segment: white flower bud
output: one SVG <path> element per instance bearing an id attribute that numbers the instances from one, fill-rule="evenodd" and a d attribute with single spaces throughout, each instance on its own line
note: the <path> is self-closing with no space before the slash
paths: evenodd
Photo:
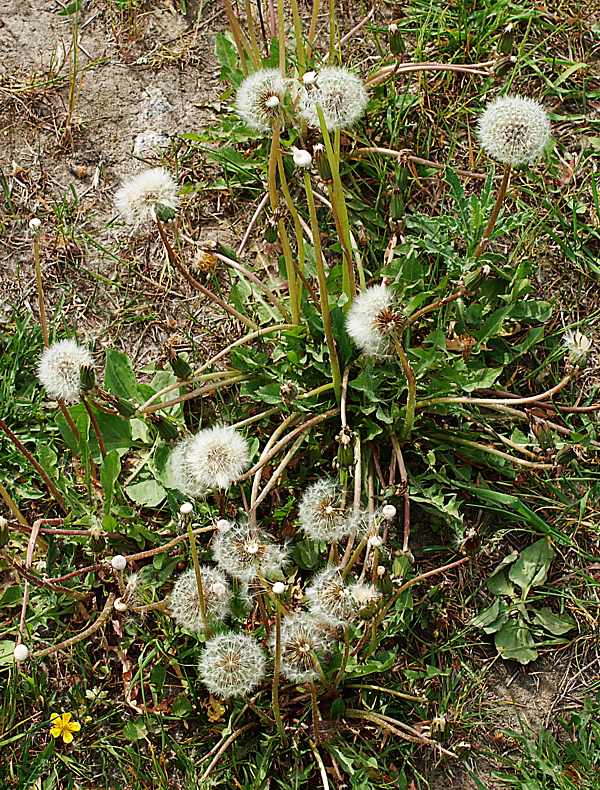
<path id="1" fill-rule="evenodd" d="M 184 515 L 189 515 L 193 510 L 193 504 L 190 502 L 186 502 L 181 505 L 180 510 L 180 514 L 186 516 Z"/>
<path id="2" fill-rule="evenodd" d="M 117 598 L 114 603 L 114 607 L 116 611 L 121 612 L 125 612 L 127 609 L 127 605 L 121 598 Z"/>
<path id="3" fill-rule="evenodd" d="M 395 505 L 385 504 L 382 509 L 382 514 L 386 520 L 392 520 L 396 515 L 397 511 Z"/>
<path id="4" fill-rule="evenodd" d="M 113 557 L 110 562 L 112 568 L 117 571 L 122 571 L 126 568 L 127 564 L 127 560 L 125 556 L 119 554 Z"/>
<path id="5" fill-rule="evenodd" d="M 19 662 L 27 660 L 29 656 L 29 651 L 28 647 L 24 644 L 19 644 L 15 646 L 13 655 L 15 660 Z"/>
<path id="6" fill-rule="evenodd" d="M 297 148 L 293 146 L 292 148 L 293 158 L 294 164 L 298 167 L 306 169 L 310 167 L 312 162 L 312 156 L 309 151 Z"/>
<path id="7" fill-rule="evenodd" d="M 42 223 L 40 219 L 36 217 L 33 217 L 29 222 L 29 226 L 30 230 L 34 233 L 36 233 L 40 230 Z"/>
<path id="8" fill-rule="evenodd" d="M 272 591 L 274 594 L 279 595 L 283 594 L 286 588 L 285 584 L 279 581 L 274 583 L 272 587 Z"/>

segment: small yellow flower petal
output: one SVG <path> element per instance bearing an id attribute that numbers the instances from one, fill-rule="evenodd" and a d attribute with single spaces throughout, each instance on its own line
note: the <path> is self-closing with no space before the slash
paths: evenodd
<path id="1" fill-rule="evenodd" d="M 74 721 L 67 724 L 67 727 L 70 732 L 77 732 L 81 730 L 81 726 L 80 723 Z"/>
<path id="2" fill-rule="evenodd" d="M 61 716 L 57 713 L 52 713 L 50 716 L 50 720 L 53 721 L 56 719 L 61 719 Z"/>
<path id="3" fill-rule="evenodd" d="M 73 741 L 73 737 L 72 733 L 67 730 L 64 730 L 62 735 L 64 743 L 67 744 L 72 742 Z"/>
<path id="4" fill-rule="evenodd" d="M 71 719 L 72 718 L 72 714 L 69 712 L 64 712 L 62 716 L 63 724 L 67 724 Z"/>
<path id="5" fill-rule="evenodd" d="M 50 729 L 50 735 L 55 738 L 61 737 L 60 736 L 62 732 L 62 728 L 59 726 L 55 726 Z"/>

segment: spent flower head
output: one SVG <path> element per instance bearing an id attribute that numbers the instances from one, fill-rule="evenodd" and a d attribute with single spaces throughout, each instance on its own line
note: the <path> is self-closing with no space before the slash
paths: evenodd
<path id="1" fill-rule="evenodd" d="M 221 634 L 208 640 L 199 662 L 199 672 L 203 682 L 211 694 L 226 699 L 237 696 L 245 696 L 255 689 L 261 682 L 265 673 L 266 658 L 258 642 L 252 637 L 245 634 Z"/>
<path id="2" fill-rule="evenodd" d="M 310 485 L 304 493 L 299 505 L 299 519 L 302 530 L 311 538 L 315 540 L 336 541 L 349 534 L 352 530 L 353 524 L 349 510 L 344 505 L 341 489 L 334 481 L 327 479 L 322 479 Z"/>
<path id="3" fill-rule="evenodd" d="M 287 550 L 274 542 L 272 537 L 258 527 L 245 522 L 233 525 L 230 529 L 217 531 L 212 545 L 213 557 L 219 567 L 233 577 L 249 583 L 259 575 L 267 577 L 281 573 L 287 561 Z"/>
<path id="4" fill-rule="evenodd" d="M 591 339 L 578 330 L 567 330 L 563 338 L 563 342 L 568 354 L 569 361 L 573 364 L 583 364 L 591 350 L 593 344 Z"/>
<path id="5" fill-rule="evenodd" d="M 313 680 L 318 676 L 315 659 L 320 660 L 322 656 L 326 656 L 332 648 L 332 640 L 326 624 L 321 620 L 319 616 L 311 613 L 295 613 L 284 618 L 281 625 L 281 674 L 293 683 L 298 683 Z M 271 649 L 275 651 L 274 636 Z"/>
<path id="6" fill-rule="evenodd" d="M 158 167 L 146 170 L 124 182 L 115 195 L 115 205 L 118 211 L 127 223 L 135 227 L 145 225 L 153 222 L 157 219 L 171 219 L 179 208 L 178 185 L 166 169 Z"/>
<path id="7" fill-rule="evenodd" d="M 253 129 L 266 132 L 272 130 L 274 122 L 282 117 L 281 106 L 284 100 L 287 87 L 286 81 L 277 69 L 260 69 L 244 79 L 237 92 L 236 101 L 236 110 L 248 126 Z"/>
<path id="8" fill-rule="evenodd" d="M 193 568 L 180 575 L 171 593 L 170 600 L 170 607 L 173 618 L 182 628 L 198 634 L 204 630 L 201 616 L 198 589 L 195 572 Z M 204 565 L 200 567 L 207 618 L 211 621 L 223 621 L 229 615 L 230 609 L 231 591 L 229 583 L 225 575 L 217 569 Z"/>
<path id="9" fill-rule="evenodd" d="M 349 622 L 356 615 L 357 607 L 350 588 L 343 577 L 339 567 L 329 567 L 315 575 L 306 589 L 305 593 L 310 611 L 323 621 L 336 625 Z"/>
<path id="10" fill-rule="evenodd" d="M 481 145 L 489 156 L 502 164 L 516 166 L 531 163 L 540 156 L 550 137 L 550 122 L 543 107 L 533 99 L 517 96 L 503 96 L 495 99 L 488 104 L 478 122 L 478 134 Z"/>
<path id="11" fill-rule="evenodd" d="M 247 441 L 235 429 L 225 426 L 216 426 L 199 431 L 195 436 L 181 442 L 174 450 L 171 457 L 171 472 L 178 489 L 189 496 L 196 497 L 216 488 L 226 489 L 238 477 L 244 472 L 249 462 L 249 451 Z"/>
<path id="12" fill-rule="evenodd" d="M 209 491 L 209 487 L 199 482 L 194 474 L 194 470 L 188 460 L 187 450 L 192 440 L 191 438 L 187 438 L 178 443 L 170 454 L 169 461 L 169 468 L 170 474 L 174 488 L 187 496 L 194 498 L 205 496 Z"/>
<path id="13" fill-rule="evenodd" d="M 357 75 L 345 68 L 327 66 L 318 71 L 312 80 L 304 81 L 304 86 L 300 88 L 299 111 L 301 116 L 310 127 L 319 128 L 320 124 L 317 109 L 317 104 L 321 108 L 326 127 L 330 131 L 343 128 L 348 128 L 358 121 L 364 112 L 368 102 L 368 95 L 363 82 Z"/>
<path id="14" fill-rule="evenodd" d="M 365 289 L 354 300 L 346 318 L 346 328 L 349 335 L 362 352 L 370 356 L 383 356 L 389 353 L 393 340 L 393 335 L 401 330 L 404 325 L 403 315 L 396 309 L 394 295 L 391 289 L 384 285 L 376 285 Z"/>
<path id="15" fill-rule="evenodd" d="M 38 379 L 51 397 L 70 403 L 77 402 L 80 398 L 80 379 L 82 368 L 93 368 L 93 358 L 89 351 L 74 340 L 70 339 L 56 342 L 44 350 L 38 366 Z"/>

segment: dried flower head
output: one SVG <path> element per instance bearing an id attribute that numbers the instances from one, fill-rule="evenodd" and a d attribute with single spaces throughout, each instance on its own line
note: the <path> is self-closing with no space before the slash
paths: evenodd
<path id="1" fill-rule="evenodd" d="M 245 522 L 233 526 L 229 529 L 217 533 L 212 543 L 213 558 L 222 569 L 232 576 L 246 582 L 250 582 L 259 575 L 267 577 L 281 573 L 287 561 L 287 550 L 273 542 L 273 538 L 261 529 Z"/>
<path id="2" fill-rule="evenodd" d="M 38 368 L 38 379 L 51 397 L 70 403 L 77 402 L 80 398 L 80 375 L 83 368 L 93 368 L 93 358 L 88 350 L 73 340 L 69 339 L 56 342 L 44 351 L 40 360 Z"/>
<path id="3" fill-rule="evenodd" d="M 275 120 L 281 118 L 281 107 L 283 103 L 287 87 L 286 81 L 277 69 L 261 69 L 250 75 L 242 82 L 237 92 L 236 101 L 236 109 L 238 113 L 250 128 L 260 131 L 270 131 Z"/>
<path id="4" fill-rule="evenodd" d="M 347 69 L 339 67 L 324 67 L 318 72 L 313 80 L 304 83 L 304 87 L 300 88 L 299 113 L 309 126 L 316 128 L 320 128 L 317 105 L 321 107 L 326 127 L 330 131 L 342 128 L 349 128 L 361 117 L 365 110 L 368 102 L 368 95 L 363 82 L 359 77 Z"/>
<path id="5" fill-rule="evenodd" d="M 325 624 L 316 615 L 308 613 L 295 613 L 284 618 L 281 625 L 281 674 L 293 683 L 298 683 L 313 680 L 317 677 L 314 656 L 319 660 L 330 652 L 332 645 L 332 641 Z M 273 653 L 275 648 L 273 638 L 272 645 Z"/>
<path id="6" fill-rule="evenodd" d="M 375 602 L 381 597 L 381 593 L 376 589 L 374 585 L 359 582 L 350 585 L 350 591 L 356 606 L 356 610 L 355 614 L 359 615 L 361 611 Z"/>
<path id="7" fill-rule="evenodd" d="M 310 485 L 303 495 L 299 505 L 299 519 L 302 530 L 310 537 L 315 540 L 333 541 L 338 540 L 350 533 L 353 525 L 350 513 L 344 506 L 341 490 L 334 481 L 327 479 L 322 479 Z"/>
<path id="8" fill-rule="evenodd" d="M 191 496 L 198 496 L 200 492 L 217 488 L 225 489 L 246 470 L 249 460 L 249 451 L 247 443 L 243 436 L 234 429 L 226 426 L 216 426 L 200 431 L 193 437 L 179 444 L 172 454 L 171 469 L 181 491 Z"/>
<path id="9" fill-rule="evenodd" d="M 324 621 L 336 625 L 349 622 L 354 616 L 357 610 L 356 604 L 349 586 L 344 579 L 340 567 L 330 567 L 316 574 L 305 591 L 310 611 Z"/>
<path id="10" fill-rule="evenodd" d="M 147 224 L 159 219 L 169 219 L 175 214 L 179 206 L 178 185 L 165 168 L 154 168 L 145 171 L 123 183 L 115 196 L 115 206 L 126 222 L 135 227 Z"/>
<path id="11" fill-rule="evenodd" d="M 401 330 L 404 324 L 403 316 L 395 307 L 394 295 L 390 288 L 384 285 L 376 285 L 366 289 L 355 298 L 346 318 L 346 328 L 348 333 L 358 347 L 365 353 L 371 356 L 382 356 L 389 353 L 393 334 Z"/>
<path id="12" fill-rule="evenodd" d="M 172 451 L 169 460 L 169 468 L 174 488 L 187 496 L 194 498 L 205 496 L 209 491 L 208 486 L 199 482 L 194 473 L 194 469 L 188 461 L 187 451 L 192 439 L 188 438 L 180 442 Z"/>
<path id="13" fill-rule="evenodd" d="M 567 330 L 564 336 L 563 342 L 568 354 L 569 361 L 574 364 L 579 363 L 583 363 L 592 348 L 592 340 L 578 330 Z"/>
<path id="14" fill-rule="evenodd" d="M 199 672 L 203 682 L 211 694 L 226 699 L 237 696 L 246 696 L 259 685 L 264 677 L 266 660 L 264 653 L 256 640 L 250 636 L 243 634 L 221 634 L 208 640 L 199 662 Z"/>
<path id="15" fill-rule="evenodd" d="M 203 630 L 195 571 L 193 568 L 180 575 L 171 593 L 170 600 L 170 607 L 173 618 L 183 629 L 200 634 Z M 222 621 L 227 617 L 230 611 L 231 590 L 226 576 L 217 569 L 205 565 L 200 567 L 207 617 L 209 621 Z"/>
<path id="16" fill-rule="evenodd" d="M 542 106 L 534 100 L 518 96 L 505 96 L 497 98 L 488 104 L 478 122 L 478 132 L 480 143 L 488 155 L 502 164 L 515 166 L 530 163 L 540 156 L 550 137 L 550 122 Z"/>

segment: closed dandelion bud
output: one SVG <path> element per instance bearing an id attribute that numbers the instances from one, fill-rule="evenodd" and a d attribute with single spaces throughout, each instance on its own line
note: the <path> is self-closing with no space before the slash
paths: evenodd
<path id="1" fill-rule="evenodd" d="M 169 363 L 176 377 L 180 380 L 188 380 L 191 376 L 193 371 L 187 360 L 180 355 L 173 352 L 169 359 Z"/>
<path id="2" fill-rule="evenodd" d="M 568 354 L 568 358 L 571 363 L 584 367 L 586 359 L 592 348 L 592 340 L 578 330 L 568 330 L 564 336 L 564 346 Z"/>
<path id="3" fill-rule="evenodd" d="M 296 613 L 284 618 L 281 625 L 281 674 L 292 683 L 299 683 L 314 680 L 318 675 L 315 666 L 314 655 L 319 660 L 330 652 L 332 647 L 332 641 L 325 625 L 315 615 L 307 613 Z M 275 642 L 273 637 L 271 648 L 275 652 Z"/>
<path id="4" fill-rule="evenodd" d="M 236 101 L 236 111 L 250 128 L 260 131 L 267 132 L 272 130 L 274 122 L 282 119 L 281 107 L 287 90 L 287 84 L 278 69 L 260 69 L 243 80 L 237 92 Z"/>
<path id="5" fill-rule="evenodd" d="M 550 122 L 542 106 L 534 100 L 518 96 L 505 96 L 497 98 L 488 104 L 478 122 L 478 134 L 481 145 L 489 156 L 502 164 L 515 166 L 528 164 L 539 158 L 550 138 Z"/>
<path id="6" fill-rule="evenodd" d="M 291 150 L 292 150 L 294 164 L 298 167 L 304 169 L 310 168 L 312 161 L 312 156 L 309 151 L 296 148 L 298 147 L 293 146 Z"/>
<path id="7" fill-rule="evenodd" d="M 154 415 L 152 422 L 156 428 L 160 437 L 167 442 L 175 441 L 179 435 L 178 429 L 175 423 L 168 418 L 161 415 Z"/>
<path id="8" fill-rule="evenodd" d="M 390 288 L 384 285 L 376 285 L 368 288 L 361 292 L 354 300 L 346 318 L 346 328 L 349 335 L 362 352 L 370 356 L 384 356 L 389 353 L 393 345 L 393 336 L 401 331 L 404 325 L 404 319 L 401 313 L 396 309 L 394 295 Z"/>
<path id="9" fill-rule="evenodd" d="M 222 634 L 208 640 L 199 662 L 199 674 L 204 684 L 210 693 L 223 699 L 250 694 L 261 682 L 265 673 L 266 658 L 257 641 L 250 636 L 243 634 Z"/>
<path id="10" fill-rule="evenodd" d="M 124 398 L 117 396 L 112 396 L 111 401 L 120 415 L 126 418 L 129 418 L 135 415 L 137 411 L 137 407 L 129 401 Z"/>
<path id="11" fill-rule="evenodd" d="M 352 525 L 349 511 L 344 504 L 341 491 L 334 481 L 327 479 L 322 479 L 310 485 L 303 495 L 299 505 L 299 521 L 302 530 L 313 540 L 336 541 L 349 534 L 352 529 Z"/>
<path id="12" fill-rule="evenodd" d="M 326 127 L 330 131 L 343 128 L 348 128 L 355 124 L 365 111 L 368 101 L 368 96 L 363 81 L 346 68 L 328 66 L 321 69 L 317 74 L 313 84 L 306 85 L 300 89 L 299 106 L 299 113 L 305 122 L 312 128 L 320 128 L 317 105 L 321 107 Z"/>
<path id="13" fill-rule="evenodd" d="M 274 543 L 272 537 L 256 526 L 252 526 L 247 523 L 241 523 L 217 532 L 212 545 L 213 557 L 221 569 L 225 571 L 231 576 L 244 582 L 249 583 L 259 575 L 267 577 L 280 574 L 285 566 L 288 553 L 286 549 Z"/>
<path id="14" fill-rule="evenodd" d="M 351 621 L 358 612 L 357 604 L 351 589 L 343 578 L 340 567 L 333 567 L 326 569 L 315 575 L 306 589 L 305 593 L 310 611 L 321 620 L 335 626 Z"/>
<path id="15" fill-rule="evenodd" d="M 179 207 L 178 185 L 165 168 L 154 168 L 145 171 L 125 182 L 115 195 L 115 206 L 125 221 L 133 227 L 137 227 L 151 223 L 157 219 L 163 220 L 172 219 Z"/>
<path id="16" fill-rule="evenodd" d="M 170 608 L 173 618 L 179 626 L 192 633 L 201 633 L 203 629 L 195 569 L 190 569 L 179 577 L 171 593 L 170 600 Z M 223 621 L 230 613 L 231 590 L 227 579 L 223 573 L 217 569 L 204 565 L 200 567 L 207 617 L 209 621 Z"/>
<path id="17" fill-rule="evenodd" d="M 28 223 L 30 231 L 32 232 L 32 235 L 36 236 L 40 233 L 41 229 L 42 223 L 40 219 L 34 216 Z"/>
<path id="18" fill-rule="evenodd" d="M 403 54 L 405 50 L 404 39 L 396 24 L 391 24 L 388 28 L 388 39 L 391 53 L 395 55 Z"/>
<path id="19" fill-rule="evenodd" d="M 125 556 L 121 555 L 114 555 L 111 560 L 110 563 L 113 569 L 117 571 L 122 571 L 126 568 L 127 564 L 127 560 Z"/>
<path id="20" fill-rule="evenodd" d="M 502 54 L 507 55 L 511 53 L 513 49 L 514 41 L 514 23 L 509 23 L 504 30 L 499 42 L 498 47 L 498 51 Z"/>
<path id="21" fill-rule="evenodd" d="M 80 372 L 80 387 L 81 391 L 86 392 L 93 390 L 96 384 L 95 373 L 93 366 L 86 364 L 81 367 Z"/>
<path id="22" fill-rule="evenodd" d="M 393 520 L 396 516 L 397 510 L 395 506 L 390 504 L 387 504 L 382 507 L 382 514 L 385 519 L 389 521 Z"/>
<path id="23" fill-rule="evenodd" d="M 88 350 L 73 340 L 63 340 L 53 344 L 43 352 L 38 368 L 38 379 L 51 397 L 70 403 L 79 402 L 81 389 L 81 370 L 93 367 L 93 358 Z"/>

